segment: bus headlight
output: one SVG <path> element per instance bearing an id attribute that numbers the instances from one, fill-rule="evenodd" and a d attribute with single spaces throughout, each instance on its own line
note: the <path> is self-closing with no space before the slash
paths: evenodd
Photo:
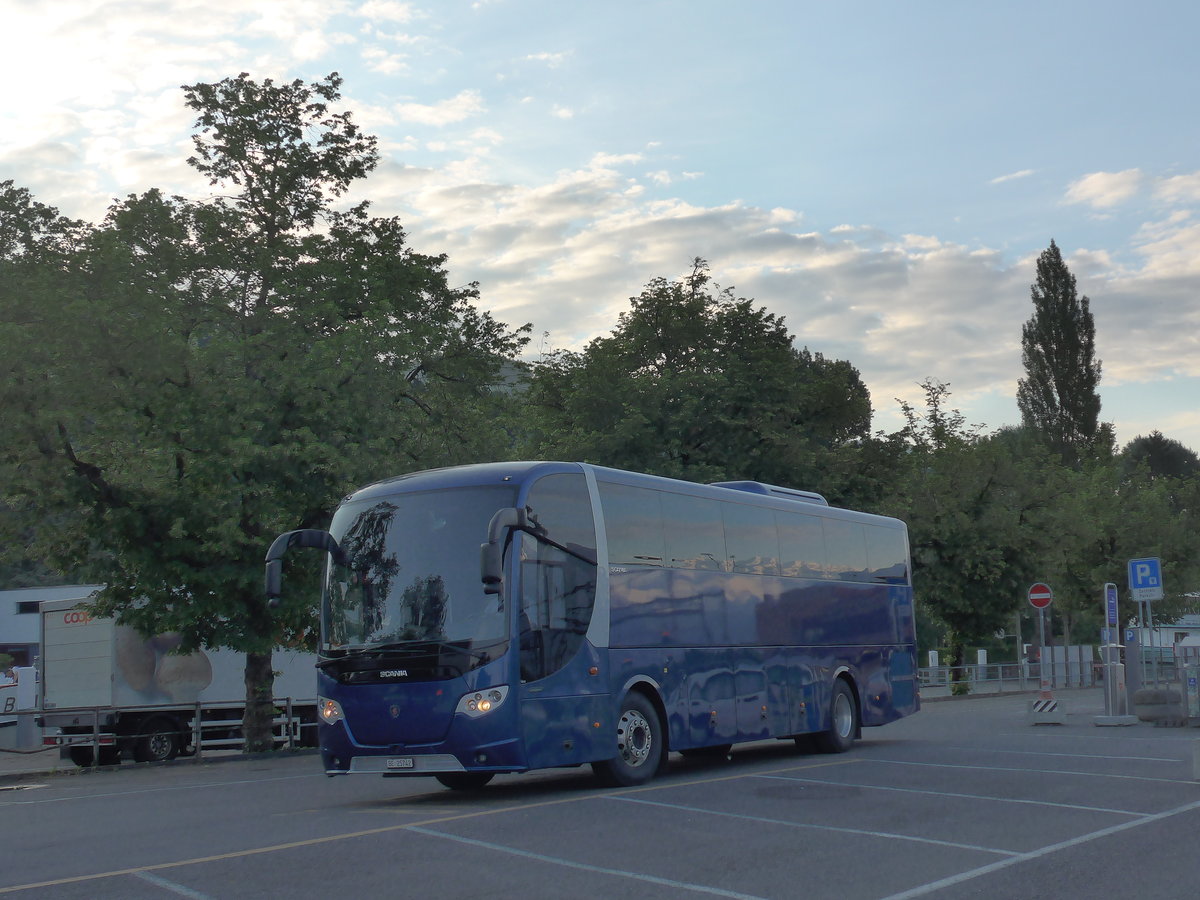
<path id="1" fill-rule="evenodd" d="M 469 693 L 460 698 L 456 708 L 456 712 L 475 718 L 479 717 L 495 710 L 503 703 L 507 696 L 509 690 L 507 685 L 503 685 Z"/>
<path id="2" fill-rule="evenodd" d="M 343 711 L 339 703 L 335 700 L 324 698 L 318 698 L 318 713 L 321 721 L 326 724 L 331 725 L 335 724 L 345 718 Z"/>

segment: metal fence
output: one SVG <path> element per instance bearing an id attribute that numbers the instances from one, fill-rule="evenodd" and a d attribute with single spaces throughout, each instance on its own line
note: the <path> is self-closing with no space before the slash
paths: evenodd
<path id="1" fill-rule="evenodd" d="M 955 667 L 943 666 L 919 668 L 918 673 L 923 696 L 930 697 L 950 695 L 956 693 L 983 694 L 1035 691 L 1041 688 L 1042 666 L 1038 663 L 1020 662 L 971 665 Z M 1098 663 L 1091 663 L 1066 665 L 1061 661 L 1055 665 L 1046 665 L 1046 675 L 1051 688 L 1091 687 L 1102 681 L 1102 666 Z"/>

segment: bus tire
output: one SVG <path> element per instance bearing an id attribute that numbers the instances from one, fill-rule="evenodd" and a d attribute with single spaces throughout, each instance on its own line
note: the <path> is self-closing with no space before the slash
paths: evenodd
<path id="1" fill-rule="evenodd" d="M 646 783 L 655 775 L 664 757 L 664 735 L 660 718 L 652 702 L 642 693 L 632 690 L 622 701 L 617 723 L 615 755 L 609 759 L 592 764 L 594 772 L 603 783 L 614 786 L 634 786 Z"/>
<path id="2" fill-rule="evenodd" d="M 158 718 L 147 723 L 143 732 L 136 741 L 134 752 L 135 760 L 139 762 L 160 762 L 175 759 L 181 748 L 181 743 L 178 724 L 171 719 Z"/>
<path id="3" fill-rule="evenodd" d="M 830 721 L 827 729 L 814 735 L 814 742 L 818 750 L 823 753 L 840 753 L 848 751 L 854 743 L 859 723 L 858 718 L 858 707 L 852 690 L 844 679 L 838 678 L 834 684 L 830 704 Z"/>
<path id="4" fill-rule="evenodd" d="M 454 790 L 467 791 L 483 789 L 493 778 L 495 773 L 487 772 L 462 772 L 460 773 L 443 773 L 435 775 L 436 780 L 446 787 Z"/>

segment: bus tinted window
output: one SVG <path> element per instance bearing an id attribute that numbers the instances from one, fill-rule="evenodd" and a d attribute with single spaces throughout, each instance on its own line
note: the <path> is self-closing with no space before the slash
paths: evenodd
<path id="1" fill-rule="evenodd" d="M 862 581 L 867 579 L 867 559 L 864 526 L 859 523 L 827 518 L 821 519 L 825 537 L 827 569 L 830 577 L 840 580 L 851 581 Z"/>
<path id="2" fill-rule="evenodd" d="M 567 474 L 557 474 L 544 477 L 536 482 L 528 495 L 527 506 L 534 521 L 546 530 L 550 537 L 555 541 L 593 559 L 595 555 L 595 532 L 590 500 L 583 475 Z"/>
<path id="3" fill-rule="evenodd" d="M 735 573 L 779 575 L 779 540 L 773 510 L 734 503 L 725 503 L 722 509 L 725 527 L 729 570 Z"/>
<path id="4" fill-rule="evenodd" d="M 606 525 L 610 565 L 663 565 L 666 557 L 660 497 L 658 492 L 629 486 L 600 482 L 598 487 Z"/>
<path id="5" fill-rule="evenodd" d="M 907 550 L 902 529 L 868 525 L 865 529 L 867 548 L 867 557 L 872 581 L 879 583 L 900 584 L 907 584 Z"/>
<path id="6" fill-rule="evenodd" d="M 721 570 L 726 554 L 726 540 L 722 520 L 720 504 L 715 501 L 681 494 L 663 493 L 661 498 L 665 537 L 666 564 L 677 568 Z"/>
<path id="7" fill-rule="evenodd" d="M 820 517 L 779 511 L 776 515 L 779 535 L 781 573 L 785 576 L 815 578 L 826 577 L 825 566 L 825 540 Z"/>

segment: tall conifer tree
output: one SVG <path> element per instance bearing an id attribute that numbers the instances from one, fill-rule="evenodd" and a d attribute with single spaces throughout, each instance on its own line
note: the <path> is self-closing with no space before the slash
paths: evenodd
<path id="1" fill-rule="evenodd" d="M 1054 240 L 1038 258 L 1035 283 L 1030 287 L 1035 312 L 1022 329 L 1022 357 L 1026 375 L 1018 384 L 1017 401 L 1024 426 L 1037 432 L 1071 464 L 1077 463 L 1106 440 L 1111 444 L 1111 430 L 1099 422 L 1101 402 L 1097 389 L 1101 374 L 1101 362 L 1095 358 L 1095 328 L 1088 297 L 1077 295 L 1076 281 L 1064 262 Z"/>

